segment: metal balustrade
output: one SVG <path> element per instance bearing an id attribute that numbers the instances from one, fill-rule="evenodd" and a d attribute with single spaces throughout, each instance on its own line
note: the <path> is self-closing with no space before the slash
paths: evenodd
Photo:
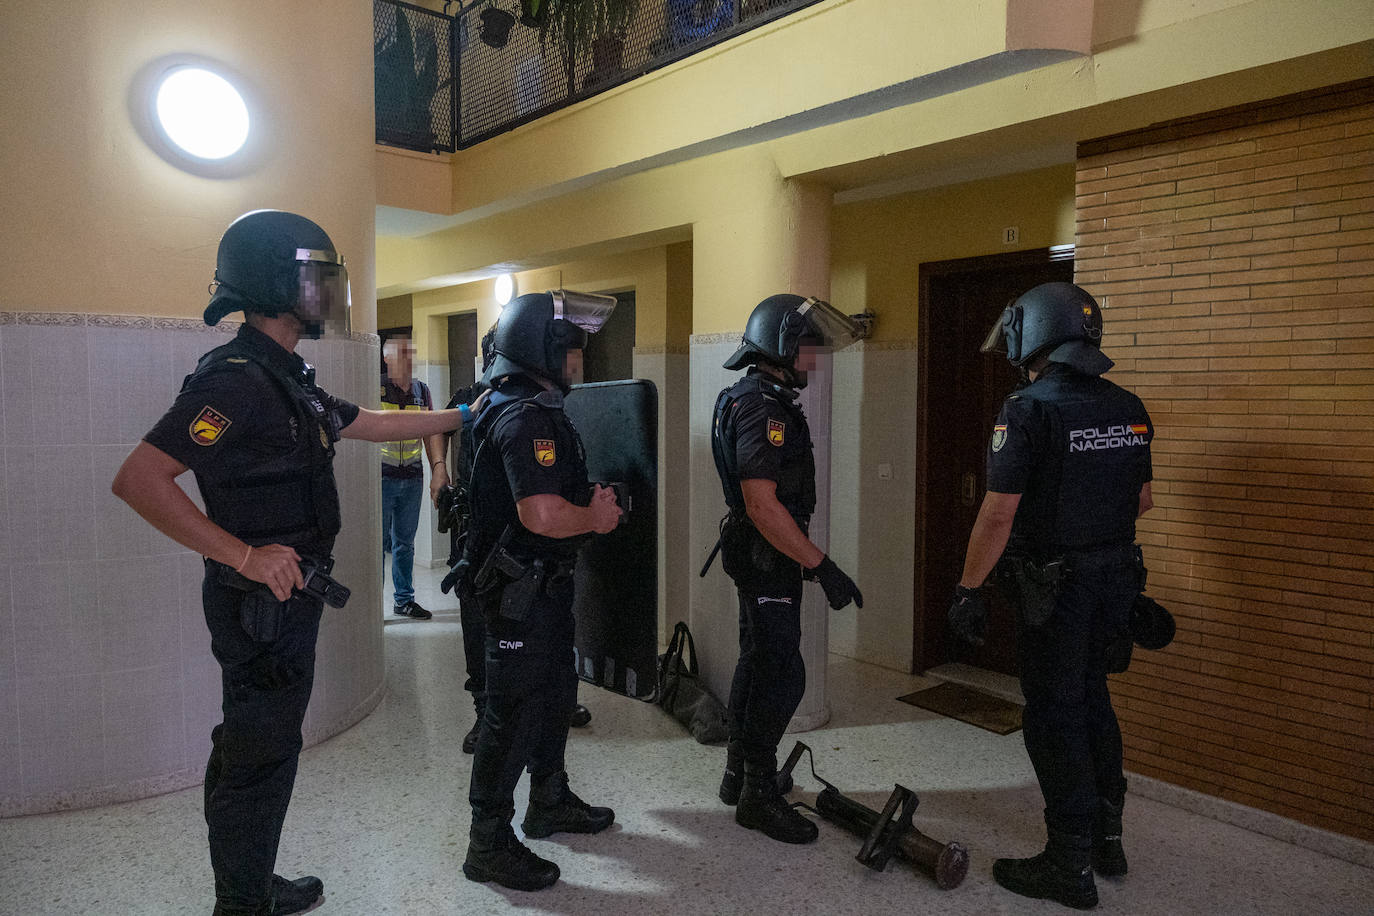
<path id="1" fill-rule="evenodd" d="M 543 22 L 530 18 L 531 0 L 470 0 L 451 16 L 393 0 L 374 0 L 374 47 L 376 56 L 377 142 L 424 151 L 462 149 L 640 76 L 820 0 L 542 0 L 549 7 Z"/>

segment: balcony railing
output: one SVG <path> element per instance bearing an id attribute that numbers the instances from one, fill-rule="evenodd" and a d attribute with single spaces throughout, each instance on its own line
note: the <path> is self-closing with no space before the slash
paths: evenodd
<path id="1" fill-rule="evenodd" d="M 529 17 L 530 0 L 471 0 L 451 17 L 392 0 L 374 0 L 374 43 L 377 65 L 377 141 L 410 149 L 451 151 L 464 148 L 628 81 L 820 0 L 563 0 L 590 9 L 610 7 L 626 10 L 621 23 L 594 16 L 579 18 L 567 29 L 556 4 L 543 23 Z"/>
<path id="2" fill-rule="evenodd" d="M 452 152 L 456 147 L 456 49 L 453 17 L 395 0 L 374 0 L 374 69 L 377 142 L 413 150 Z"/>

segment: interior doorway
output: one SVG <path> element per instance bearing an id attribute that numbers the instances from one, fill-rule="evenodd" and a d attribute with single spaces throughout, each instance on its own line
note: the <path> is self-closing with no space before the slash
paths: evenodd
<path id="1" fill-rule="evenodd" d="M 477 367 L 476 360 L 480 344 L 475 311 L 447 316 L 447 345 L 450 387 L 451 391 L 471 387 L 476 379 Z M 436 408 L 448 401 L 450 392 L 445 392 L 441 395 L 435 392 Z"/>
<path id="2" fill-rule="evenodd" d="M 633 353 L 636 329 L 635 314 L 635 292 L 629 291 L 612 294 L 618 302 L 606 323 L 597 333 L 589 335 L 584 352 L 583 382 L 613 381 L 633 378 Z"/>
<path id="3" fill-rule="evenodd" d="M 1013 617 L 995 596 L 985 645 L 977 649 L 953 644 L 947 634 L 946 614 L 953 590 L 961 574 L 964 551 L 986 487 L 986 449 L 1001 402 L 1017 385 L 1017 373 L 1002 355 L 980 353 L 979 346 L 1010 300 L 1041 282 L 1073 281 L 1073 245 L 1013 253 L 922 264 L 919 277 L 919 317 L 918 462 L 913 656 L 919 672 L 953 660 L 1009 675 L 1018 674 Z"/>

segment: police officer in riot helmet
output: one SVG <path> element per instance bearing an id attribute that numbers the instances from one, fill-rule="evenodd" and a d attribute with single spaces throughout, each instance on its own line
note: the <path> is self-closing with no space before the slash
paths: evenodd
<path id="1" fill-rule="evenodd" d="M 613 823 L 613 810 L 586 804 L 570 789 L 564 754 L 577 683 L 573 651 L 574 570 L 577 551 L 589 536 L 613 531 L 622 515 L 613 490 L 589 483 L 581 440 L 563 412 L 563 396 L 579 369 L 587 334 L 599 331 L 615 305 L 614 298 L 561 291 L 521 295 L 504 307 L 493 342 L 494 355 L 483 379 L 493 390 L 475 417 L 471 525 L 463 552 L 473 575 L 471 587 L 486 620 L 485 701 L 475 749 L 469 797 L 472 808 L 470 840 L 463 869 L 468 879 L 524 890 L 537 890 L 558 881 L 559 867 L 525 847 L 512 832 L 513 792 L 526 765 L 530 772 L 529 803 L 521 826 L 526 837 L 542 838 L 558 832 L 597 833 Z"/>
<path id="2" fill-rule="evenodd" d="M 485 705 L 485 667 L 486 623 L 480 604 L 472 593 L 472 571 L 464 556 L 464 548 L 471 520 L 470 484 L 475 447 L 473 427 L 489 390 L 486 382 L 479 378 L 473 385 L 456 389 L 447 405 L 462 412 L 463 426 L 452 438 L 453 466 L 458 471 L 454 482 L 441 490 L 437 503 L 439 510 L 439 530 L 451 534 L 450 572 L 441 583 L 441 590 L 446 593 L 452 589 L 459 601 L 466 671 L 464 688 L 473 698 L 476 716 L 473 724 L 461 740 L 461 750 L 467 754 L 474 754 Z M 483 373 L 489 368 L 495 356 L 494 343 L 497 326 L 494 322 L 480 340 Z M 584 705 L 576 703 L 569 723 L 574 727 L 584 727 L 591 722 L 591 713 Z"/>
<path id="3" fill-rule="evenodd" d="M 475 722 L 461 740 L 461 750 L 469 755 L 474 752 L 484 709 L 485 661 L 485 620 L 477 601 L 471 590 L 471 571 L 463 555 L 471 521 L 471 473 L 475 444 L 473 440 L 474 419 L 484 403 L 490 389 L 480 377 L 473 385 L 456 389 L 447 406 L 459 409 L 464 421 L 452 439 L 453 465 L 457 473 L 451 485 L 441 492 L 438 501 L 440 530 L 451 534 L 450 571 L 441 583 L 442 592 L 453 590 L 459 602 L 467 675 L 463 688 L 474 698 Z M 490 367 L 494 354 L 493 346 L 496 328 L 494 323 L 483 336 L 480 343 L 483 371 Z"/>
<path id="4" fill-rule="evenodd" d="M 1029 383 L 1005 399 L 988 450 L 988 489 L 971 533 L 961 579 L 949 611 L 950 628 L 964 641 L 982 644 L 988 607 L 981 589 L 990 575 L 1007 588 L 1017 612 L 1017 645 L 1024 697 L 1023 736 L 1044 797 L 1048 842 L 1043 852 L 1029 859 L 1000 859 L 993 865 L 996 882 L 1020 895 L 1052 899 L 1074 908 L 1091 908 L 1099 900 L 1092 873 L 1115 877 L 1127 873 L 1120 822 L 1126 786 L 1122 768 L 1122 739 L 1107 687 L 1107 673 L 1126 669 L 1131 649 L 1131 610 L 1144 585 L 1144 569 L 1135 539 L 1135 520 L 1152 506 L 1150 444 L 1154 428 L 1139 398 L 1102 377 L 1114 364 L 1101 352 L 1102 316 L 1096 300 L 1076 285 L 1060 282 L 1037 285 L 1010 304 L 984 344 L 984 351 L 1002 350 Z"/>
<path id="5" fill-rule="evenodd" d="M 174 404 L 124 461 L 111 489 L 160 531 L 204 557 L 203 609 L 223 681 L 223 722 L 211 730 L 212 748 L 205 774 L 205 807 L 218 916 L 298 913 L 312 906 L 324 892 L 322 882 L 313 876 L 289 881 L 273 873 L 279 838 L 296 774 L 302 722 L 310 696 L 322 602 L 311 584 L 332 568 L 331 550 L 341 522 L 332 462 L 339 437 L 384 441 L 436 434 L 458 425 L 458 411 L 422 413 L 369 411 L 327 393 L 316 384 L 314 370 L 294 352 L 298 341 L 348 326 L 347 268 L 328 235 L 310 219 L 284 211 L 258 210 L 235 219 L 220 239 L 212 298 L 203 316 L 209 326 L 240 309 L 246 318 L 234 339 L 204 355 L 185 381 Z M 192 469 L 206 507 L 203 513 L 174 480 Z"/>
<path id="6" fill-rule="evenodd" d="M 833 610 L 853 602 L 862 608 L 862 596 L 854 582 L 808 538 L 808 524 L 816 503 L 815 468 L 808 424 L 797 399 L 821 347 L 844 347 L 864 334 L 861 326 L 823 301 L 785 293 L 765 298 L 751 312 L 740 347 L 723 366 L 730 370 L 749 369 L 744 377 L 720 393 L 713 412 L 712 449 L 728 508 L 720 539 L 722 564 L 735 583 L 739 599 L 740 654 L 729 695 L 729 744 L 719 798 L 736 808 L 736 823 L 786 843 L 810 843 L 818 834 L 814 824 L 791 808 L 783 797 L 791 784 L 778 785 L 776 748 L 805 690 L 805 669 L 800 651 L 802 579 L 818 579 Z"/>

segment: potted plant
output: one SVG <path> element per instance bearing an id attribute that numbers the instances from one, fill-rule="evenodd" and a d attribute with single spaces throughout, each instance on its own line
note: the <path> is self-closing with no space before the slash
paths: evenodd
<path id="1" fill-rule="evenodd" d="M 537 24 L 546 49 L 552 43 L 564 48 L 569 86 L 571 92 L 576 61 L 589 52 L 594 65 L 584 82 L 583 88 L 608 80 L 621 70 L 625 36 L 642 0 L 522 0 L 522 22 Z"/>

